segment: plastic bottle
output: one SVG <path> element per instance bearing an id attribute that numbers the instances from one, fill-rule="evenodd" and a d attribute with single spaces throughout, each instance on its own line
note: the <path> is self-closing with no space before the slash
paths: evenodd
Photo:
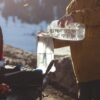
<path id="1" fill-rule="evenodd" d="M 75 23 L 71 23 L 67 25 L 66 24 L 64 28 L 62 28 L 59 26 L 58 25 L 58 20 L 55 20 L 51 22 L 50 25 L 49 24 L 47 30 L 49 35 L 54 38 L 62 40 L 77 41 L 83 40 L 85 37 L 85 26 L 83 24 Z"/>

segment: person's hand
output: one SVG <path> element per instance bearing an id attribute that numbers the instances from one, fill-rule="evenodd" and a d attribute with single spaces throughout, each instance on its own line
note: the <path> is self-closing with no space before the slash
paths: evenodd
<path id="1" fill-rule="evenodd" d="M 61 27 L 65 27 L 65 25 L 67 25 L 73 22 L 74 22 L 74 20 L 72 16 L 70 15 L 66 16 L 66 15 L 62 17 L 61 17 L 58 22 L 58 25 Z"/>
<path id="2" fill-rule="evenodd" d="M 48 33 L 44 32 L 38 32 L 37 36 L 37 40 L 39 40 L 41 38 L 45 39 L 46 38 L 49 36 Z"/>
<path id="3" fill-rule="evenodd" d="M 37 37 L 42 37 L 48 34 L 45 32 L 38 32 Z"/>
<path id="4" fill-rule="evenodd" d="M 43 37 L 44 32 L 38 32 L 37 35 L 37 39 L 38 41 L 40 37 Z"/>
<path id="5" fill-rule="evenodd" d="M 9 86 L 10 85 L 4 84 L 6 83 L 1 83 L 0 86 L 0 93 L 2 93 L 2 94 L 10 92 L 11 90 Z"/>

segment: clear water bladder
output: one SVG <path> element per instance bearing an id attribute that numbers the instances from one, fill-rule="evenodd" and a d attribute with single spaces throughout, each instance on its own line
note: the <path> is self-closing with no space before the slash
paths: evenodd
<path id="1" fill-rule="evenodd" d="M 51 22 L 48 26 L 47 30 L 49 35 L 54 38 L 62 40 L 77 41 L 83 40 L 85 37 L 85 26 L 83 24 L 75 23 L 71 23 L 67 25 L 66 24 L 64 28 L 61 28 L 58 24 L 58 20 L 55 20 Z"/>

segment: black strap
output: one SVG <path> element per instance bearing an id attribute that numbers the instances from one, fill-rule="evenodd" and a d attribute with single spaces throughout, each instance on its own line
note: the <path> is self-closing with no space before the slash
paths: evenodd
<path id="1" fill-rule="evenodd" d="M 44 76 L 45 77 L 48 73 L 52 67 L 55 61 L 56 60 L 52 60 L 49 64 L 45 73 Z"/>

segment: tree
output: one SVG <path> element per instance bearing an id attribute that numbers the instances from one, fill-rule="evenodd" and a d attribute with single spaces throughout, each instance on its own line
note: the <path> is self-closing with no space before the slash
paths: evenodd
<path id="1" fill-rule="evenodd" d="M 8 19 L 9 16 L 13 16 L 13 18 L 16 16 L 22 20 L 22 21 L 30 23 L 37 23 L 43 20 L 49 21 L 54 20 L 54 11 L 53 11 L 55 6 L 56 6 L 56 10 L 57 16 L 58 18 L 62 16 L 65 12 L 65 9 L 68 1 L 66 0 L 41 0 L 41 3 L 40 0 L 2 0 L 3 3 L 4 1 L 5 6 L 2 12 L 2 14 L 4 17 L 4 18 Z M 16 1 L 18 2 L 15 2 Z"/>

